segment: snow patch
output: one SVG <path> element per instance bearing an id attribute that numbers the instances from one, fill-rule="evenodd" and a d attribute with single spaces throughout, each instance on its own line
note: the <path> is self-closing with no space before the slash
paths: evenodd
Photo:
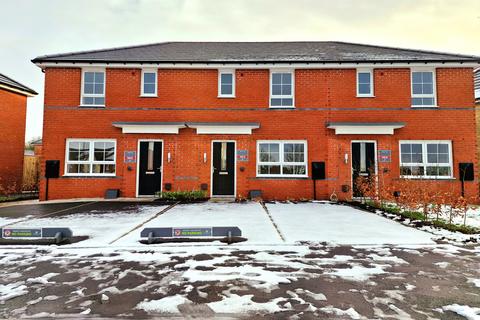
<path id="1" fill-rule="evenodd" d="M 453 305 L 442 306 L 442 310 L 446 311 L 450 311 L 462 316 L 469 320 L 479 320 L 480 318 L 480 308 L 474 307 L 472 307 L 465 305 L 451 304 Z"/>
<path id="2" fill-rule="evenodd" d="M 180 313 L 178 306 L 185 303 L 189 303 L 189 300 L 183 296 L 179 295 L 173 295 L 175 296 L 170 296 L 157 300 L 149 300 L 151 301 L 146 300 L 139 303 L 135 308 L 143 310 L 149 313 L 167 313 L 176 314 Z"/>
<path id="3" fill-rule="evenodd" d="M 319 309 L 319 310 L 328 314 L 333 314 L 339 316 L 347 316 L 351 318 L 352 319 L 361 319 L 361 315 L 353 308 L 351 308 L 344 310 L 331 306 L 327 306 Z"/>
<path id="4" fill-rule="evenodd" d="M 243 313 L 255 311 L 260 312 L 273 313 L 275 312 L 289 310 L 289 308 L 285 305 L 283 308 L 278 305 L 279 302 L 285 301 L 285 298 L 277 298 L 265 303 L 260 303 L 254 302 L 250 299 L 254 296 L 252 295 L 247 295 L 241 296 L 233 294 L 220 301 L 208 303 L 208 305 L 214 312 L 219 313 Z"/>

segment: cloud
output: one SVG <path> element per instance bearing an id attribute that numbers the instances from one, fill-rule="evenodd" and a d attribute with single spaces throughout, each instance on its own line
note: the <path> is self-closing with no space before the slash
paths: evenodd
<path id="1" fill-rule="evenodd" d="M 335 40 L 476 54 L 480 54 L 479 32 L 480 28 L 480 0 L 396 0 L 371 0 L 367 1 L 349 0 L 298 0 L 294 1 L 280 0 L 111 0 L 102 1 L 94 0 L 52 0 L 46 1 L 28 0 L 2 1 L 0 14 L 2 47 L 0 51 L 0 71 L 30 86 L 39 92 L 43 92 L 43 73 L 29 61 L 37 55 L 166 41 L 256 41 Z M 43 94 L 39 96 L 29 100 L 28 108 L 27 137 L 41 135 Z"/>

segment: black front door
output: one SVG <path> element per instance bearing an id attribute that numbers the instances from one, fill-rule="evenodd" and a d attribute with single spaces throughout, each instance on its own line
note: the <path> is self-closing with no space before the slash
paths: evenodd
<path id="1" fill-rule="evenodd" d="M 140 144 L 139 167 L 139 180 L 138 193 L 140 196 L 145 195 L 152 195 L 161 190 L 162 162 L 162 142 L 150 141 L 141 141 Z"/>
<path id="2" fill-rule="evenodd" d="M 212 196 L 220 195 L 229 196 L 234 196 L 235 174 L 235 146 L 234 142 L 213 142 L 213 156 L 212 163 L 213 167 L 212 186 Z"/>
<path id="3" fill-rule="evenodd" d="M 375 142 L 352 142 L 352 175 L 353 197 L 362 197 L 363 193 L 359 190 L 358 185 L 358 177 L 364 177 L 368 178 L 375 173 Z"/>

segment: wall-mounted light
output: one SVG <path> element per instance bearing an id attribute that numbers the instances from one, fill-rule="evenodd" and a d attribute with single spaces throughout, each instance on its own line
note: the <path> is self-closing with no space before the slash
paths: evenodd
<path id="1" fill-rule="evenodd" d="M 167 158 L 168 163 L 172 162 L 171 161 L 171 153 L 169 152 L 168 151 Z"/>
<path id="2" fill-rule="evenodd" d="M 345 153 L 344 156 L 344 160 L 345 164 L 348 164 L 348 160 L 349 156 L 348 153 Z"/>
<path id="3" fill-rule="evenodd" d="M 207 161 L 207 153 L 203 153 L 203 160 L 205 164 Z"/>

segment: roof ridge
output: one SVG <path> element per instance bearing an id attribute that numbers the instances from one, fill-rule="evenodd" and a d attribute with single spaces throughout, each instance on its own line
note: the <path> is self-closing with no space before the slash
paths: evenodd
<path id="1" fill-rule="evenodd" d="M 408 48 L 392 46 L 378 45 L 352 42 L 340 41 L 329 41 L 331 42 L 344 44 L 355 45 L 373 48 L 381 48 L 395 50 L 426 53 L 435 54 L 449 55 L 468 58 L 480 58 L 480 56 L 473 55 L 469 55 L 443 51 L 429 50 L 420 49 Z"/>

